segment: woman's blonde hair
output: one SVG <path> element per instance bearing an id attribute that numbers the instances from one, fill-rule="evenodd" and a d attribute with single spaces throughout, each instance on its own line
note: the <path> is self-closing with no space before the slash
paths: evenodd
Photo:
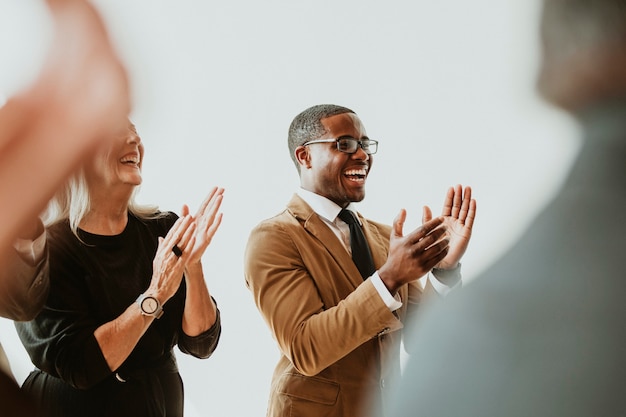
<path id="1" fill-rule="evenodd" d="M 80 223 L 91 208 L 91 204 L 89 190 L 85 176 L 82 170 L 69 179 L 62 189 L 61 188 L 49 203 L 43 216 L 43 221 L 46 226 L 62 221 L 68 220 L 72 231 L 78 238 L 78 231 Z M 141 220 L 153 219 L 162 216 L 157 206 L 147 205 L 140 205 L 134 200 L 139 189 L 136 187 L 131 195 L 128 206 L 128 212 Z"/>

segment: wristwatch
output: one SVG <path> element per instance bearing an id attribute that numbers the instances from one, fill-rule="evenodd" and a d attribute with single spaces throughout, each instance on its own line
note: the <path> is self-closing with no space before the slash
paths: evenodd
<path id="1" fill-rule="evenodd" d="M 142 315 L 150 316 L 154 317 L 158 320 L 163 314 L 163 309 L 158 299 L 150 295 L 142 294 L 136 300 L 141 310 Z"/>

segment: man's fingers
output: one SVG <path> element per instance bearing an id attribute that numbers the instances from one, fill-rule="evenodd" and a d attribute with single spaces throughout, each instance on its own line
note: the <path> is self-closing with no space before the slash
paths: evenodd
<path id="1" fill-rule="evenodd" d="M 443 260 L 447 254 L 449 250 L 449 246 L 447 241 L 443 240 L 428 248 L 424 253 L 426 257 L 425 264 L 426 269 L 430 270 Z"/>
<path id="2" fill-rule="evenodd" d="M 413 244 L 418 242 L 438 227 L 443 224 L 443 217 L 439 216 L 426 222 L 419 227 L 413 231 L 408 235 L 407 234 L 407 239 Z M 447 229 L 443 228 L 444 232 Z"/>
<path id="3" fill-rule="evenodd" d="M 471 199 L 472 192 L 471 191 L 471 187 L 467 186 L 463 194 L 463 198 L 458 214 L 458 218 L 461 222 L 465 222 L 466 217 L 467 217 L 470 205 L 472 200 Z"/>
<path id="4" fill-rule="evenodd" d="M 403 236 L 403 229 L 404 223 L 406 219 L 406 211 L 405 209 L 401 209 L 399 213 L 396 217 L 393 222 L 393 231 L 392 236 L 401 237 Z"/>
<path id="5" fill-rule="evenodd" d="M 451 216 L 454 218 L 459 218 L 459 214 L 461 210 L 461 207 L 463 203 L 463 192 L 461 184 L 457 184 L 453 189 L 454 195 L 453 199 L 453 203 L 451 212 Z"/>
<path id="6" fill-rule="evenodd" d="M 448 239 L 443 239 L 447 234 L 447 229 L 443 227 L 440 227 L 435 229 L 429 233 L 423 238 L 416 242 L 416 247 L 420 250 L 426 250 L 440 241 L 445 241 L 447 245 L 449 243 Z"/>
<path id="7" fill-rule="evenodd" d="M 469 203 L 469 208 L 464 222 L 466 227 L 470 228 L 470 230 L 473 226 L 474 221 L 476 212 L 476 202 L 473 198 Z"/>
<path id="8" fill-rule="evenodd" d="M 423 207 L 422 224 L 427 222 L 431 220 L 432 218 L 432 212 L 429 206 L 425 206 Z"/>
<path id="9" fill-rule="evenodd" d="M 443 206 L 442 212 L 442 216 L 450 216 L 452 212 L 453 201 L 455 193 L 454 194 L 454 189 L 453 187 L 449 187 L 447 191 Z"/>

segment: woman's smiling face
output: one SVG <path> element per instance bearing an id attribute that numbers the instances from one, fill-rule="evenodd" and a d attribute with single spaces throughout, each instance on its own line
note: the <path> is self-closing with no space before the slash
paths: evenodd
<path id="1" fill-rule="evenodd" d="M 141 170 L 144 152 L 144 148 L 141 140 L 137 133 L 135 126 L 129 122 L 128 126 L 108 142 L 108 147 L 103 147 L 97 154 L 92 161 L 94 161 L 85 168 L 86 175 L 88 182 L 96 182 L 104 186 L 127 185 L 136 186 L 142 184 L 142 177 Z"/>

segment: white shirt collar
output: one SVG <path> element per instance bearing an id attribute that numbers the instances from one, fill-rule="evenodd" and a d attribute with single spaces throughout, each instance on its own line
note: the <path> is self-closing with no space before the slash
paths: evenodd
<path id="1" fill-rule="evenodd" d="M 314 211 L 316 213 L 330 222 L 334 222 L 342 208 L 332 201 L 320 195 L 302 188 L 299 188 L 296 192 Z M 351 210 L 356 215 L 356 210 L 353 203 L 350 203 L 345 209 Z"/>

